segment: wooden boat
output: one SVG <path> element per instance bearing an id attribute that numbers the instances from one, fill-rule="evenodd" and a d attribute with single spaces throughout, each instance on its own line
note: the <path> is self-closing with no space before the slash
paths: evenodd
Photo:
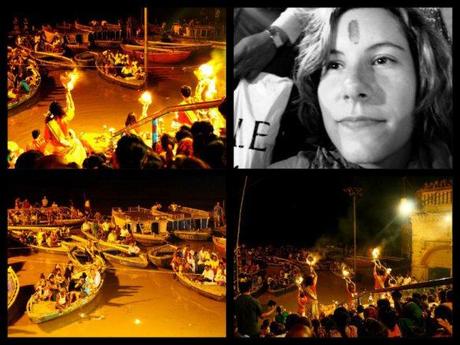
<path id="1" fill-rule="evenodd" d="M 220 251 L 225 253 L 226 251 L 226 239 L 225 237 L 221 237 L 215 236 L 213 234 L 212 239 L 214 244 L 216 248 Z"/>
<path id="2" fill-rule="evenodd" d="M 48 301 L 41 301 L 37 299 L 35 294 L 31 296 L 27 304 L 26 312 L 32 322 L 36 323 L 40 323 L 48 321 L 71 313 L 79 309 L 88 304 L 98 295 L 101 290 L 103 285 L 104 279 L 101 271 L 101 281 L 99 285 L 91 294 L 79 299 L 73 303 L 70 304 L 66 309 L 62 310 L 57 310 L 55 306 L 56 306 L 56 302 Z M 88 276 L 90 273 L 90 268 L 88 268 L 79 272 L 77 277 L 85 272 Z"/>
<path id="3" fill-rule="evenodd" d="M 10 265 L 8 268 L 8 308 L 9 310 L 14 303 L 18 295 L 20 288 L 20 286 L 18 278 L 16 274 Z"/>
<path id="4" fill-rule="evenodd" d="M 68 254 L 69 260 L 73 262 L 74 266 L 82 270 L 86 270 L 92 267 L 96 267 L 102 271 L 105 271 L 106 265 L 104 260 L 101 255 L 93 252 L 84 247 L 80 244 L 81 245 L 73 245 L 69 250 Z"/>
<path id="5" fill-rule="evenodd" d="M 29 53 L 33 58 L 38 59 L 36 58 L 41 58 L 49 56 L 50 54 L 54 56 L 63 56 L 65 52 L 64 49 L 61 49 L 56 51 L 50 52 L 52 51 L 36 51 L 33 49 L 24 45 L 17 45 L 17 47 L 19 47 Z"/>
<path id="6" fill-rule="evenodd" d="M 97 243 L 98 247 L 102 250 L 119 250 L 126 251 L 126 253 L 129 249 L 129 245 L 101 240 L 94 236 L 91 232 L 87 230 L 81 229 L 81 231 L 85 236 L 85 237 L 94 242 Z"/>
<path id="7" fill-rule="evenodd" d="M 133 235 L 136 241 L 146 246 L 152 246 L 165 243 L 169 237 L 169 234 L 167 230 L 167 225 L 171 218 L 167 213 L 156 210 L 152 214 L 152 210 L 139 207 L 133 207 L 124 211 L 119 208 L 112 208 L 112 216 L 113 222 L 121 228 L 127 227 Z"/>
<path id="8" fill-rule="evenodd" d="M 66 227 L 49 226 L 37 225 L 17 225 L 19 226 L 8 225 L 8 231 L 28 231 L 39 232 L 40 230 L 44 230 L 59 231 L 57 230 L 67 231 Z"/>
<path id="9" fill-rule="evenodd" d="M 79 54 L 88 51 L 89 47 L 88 43 L 67 43 L 66 46 L 73 54 Z"/>
<path id="10" fill-rule="evenodd" d="M 94 40 L 95 47 L 96 46 L 102 48 L 108 49 L 113 48 L 119 48 L 122 42 L 121 40 Z"/>
<path id="11" fill-rule="evenodd" d="M 153 48 L 149 47 L 147 52 L 148 56 L 148 61 L 152 63 L 163 64 L 174 64 L 182 62 L 186 60 L 191 54 L 191 50 L 184 51 L 180 50 L 176 50 L 159 48 Z M 142 60 L 144 59 L 144 46 L 133 45 L 127 44 L 121 44 L 120 46 L 124 52 L 130 55 L 133 55 Z"/>
<path id="12" fill-rule="evenodd" d="M 69 250 L 69 246 L 73 246 L 70 240 L 66 241 L 64 240 L 60 240 L 58 246 L 54 247 L 45 246 L 41 245 L 28 244 L 24 243 L 21 241 L 21 237 L 22 231 L 17 231 L 13 230 L 15 231 L 10 231 L 8 232 L 10 236 L 22 243 L 33 250 L 34 251 L 46 253 L 50 254 L 67 255 L 67 254 Z"/>
<path id="13" fill-rule="evenodd" d="M 272 294 L 276 296 L 279 296 L 291 291 L 295 290 L 297 288 L 297 284 L 294 282 L 289 285 L 285 287 L 274 289 L 268 287 L 267 291 Z"/>
<path id="14" fill-rule="evenodd" d="M 168 244 L 167 244 L 149 249 L 147 254 L 149 259 L 151 263 L 158 267 L 168 268 L 171 269 L 171 262 L 176 251 L 178 247 Z"/>
<path id="15" fill-rule="evenodd" d="M 136 241 L 144 245 L 145 246 L 149 246 L 161 244 L 165 243 L 169 237 L 169 234 L 151 234 L 133 233 L 133 235 Z"/>
<path id="16" fill-rule="evenodd" d="M 76 30 L 78 30 L 82 31 L 91 32 L 95 31 L 95 28 L 91 26 L 78 23 L 79 22 L 75 21 L 74 26 Z"/>
<path id="17" fill-rule="evenodd" d="M 152 41 L 148 41 L 148 47 L 169 49 L 187 51 L 195 51 L 204 49 L 208 49 L 212 47 L 212 44 L 208 42 L 172 42 Z M 143 46 L 145 42 L 141 39 L 136 39 L 135 41 L 138 45 Z"/>
<path id="18" fill-rule="evenodd" d="M 124 87 L 126 87 L 134 89 L 141 89 L 146 81 L 144 79 L 140 80 L 136 79 L 128 79 L 120 77 L 115 76 L 110 74 L 106 74 L 100 62 L 100 58 L 95 60 L 98 72 L 101 77 L 106 80 Z"/>
<path id="19" fill-rule="evenodd" d="M 24 104 L 33 98 L 37 93 L 41 85 L 41 77 L 39 77 L 38 80 L 37 85 L 30 90 L 29 93 L 21 95 L 20 97 L 14 100 L 9 100 L 8 98 L 8 110 L 11 110 L 23 104 Z"/>
<path id="20" fill-rule="evenodd" d="M 103 251 L 103 255 L 106 260 L 113 264 L 115 263 L 132 267 L 144 268 L 148 266 L 148 262 L 147 258 L 145 254 L 141 254 L 130 256 L 127 252 L 114 249 L 108 249 Z"/>
<path id="21" fill-rule="evenodd" d="M 205 241 L 211 238 L 211 229 L 205 230 L 207 229 L 201 229 L 199 230 L 176 230 L 173 232 L 175 236 L 182 240 L 203 241 Z"/>
<path id="22" fill-rule="evenodd" d="M 78 65 L 78 66 L 83 67 L 87 67 L 94 66 L 95 64 L 95 60 L 97 59 L 98 55 L 97 53 L 89 51 L 84 51 L 84 52 L 76 54 L 74 57 L 74 59 Z"/>
<path id="23" fill-rule="evenodd" d="M 185 286 L 193 290 L 206 297 L 211 298 L 218 301 L 225 301 L 226 297 L 226 286 L 218 285 L 215 283 L 205 282 L 201 282 L 193 280 L 192 277 L 197 275 L 193 275 L 184 273 L 180 273 L 176 271 L 175 274 L 179 281 Z"/>
<path id="24" fill-rule="evenodd" d="M 66 226 L 71 227 L 81 225 L 84 221 L 84 216 L 80 211 L 78 216 L 72 216 L 72 212 L 71 208 L 65 207 L 59 207 L 55 208 L 51 207 L 42 208 L 32 208 L 16 210 L 17 209 L 8 209 L 8 226 L 41 227 L 53 228 L 54 227 L 64 227 Z M 24 219 L 25 215 L 28 222 L 27 224 Z M 53 215 L 50 219 L 50 211 Z"/>
<path id="25" fill-rule="evenodd" d="M 41 53 L 41 57 L 35 57 L 35 59 L 39 65 L 48 68 L 62 69 L 63 68 L 73 69 L 77 67 L 75 61 L 71 59 L 61 55 L 53 53 Z"/>

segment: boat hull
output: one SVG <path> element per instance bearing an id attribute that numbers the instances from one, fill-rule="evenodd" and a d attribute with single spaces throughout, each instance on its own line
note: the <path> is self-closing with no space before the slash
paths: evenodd
<path id="1" fill-rule="evenodd" d="M 88 67 L 93 66 L 95 65 L 95 61 L 98 55 L 99 54 L 89 51 L 84 51 L 74 56 L 74 59 L 79 66 L 82 67 Z"/>
<path id="2" fill-rule="evenodd" d="M 99 293 L 102 288 L 104 280 L 102 276 L 101 281 L 97 289 L 90 295 L 78 300 L 70 305 L 66 310 L 60 311 L 55 310 L 55 306 L 56 302 L 40 302 L 38 303 L 34 302 L 34 295 L 30 298 L 27 304 L 26 312 L 30 319 L 34 323 L 41 323 L 52 320 L 71 313 L 87 305 L 94 300 Z M 89 270 L 86 270 L 86 273 L 89 274 Z"/>
<path id="3" fill-rule="evenodd" d="M 137 256 L 131 257 L 123 256 L 117 253 L 109 251 L 104 251 L 103 254 L 107 261 L 108 261 L 113 264 L 118 264 L 127 266 L 131 267 L 144 268 L 148 266 L 148 261 L 145 255 L 141 254 Z"/>
<path id="4" fill-rule="evenodd" d="M 29 93 L 24 95 L 21 97 L 16 101 L 12 102 L 8 102 L 8 110 L 11 110 L 20 106 L 27 103 L 28 101 L 32 100 L 37 93 L 41 85 L 41 76 L 38 81 L 38 83 Z"/>
<path id="5" fill-rule="evenodd" d="M 178 279 L 183 285 L 193 290 L 206 297 L 219 301 L 225 301 L 226 297 L 226 287 L 217 285 L 208 285 L 191 280 L 186 274 L 175 272 Z"/>
<path id="6" fill-rule="evenodd" d="M 147 254 L 149 259 L 151 263 L 158 267 L 167 268 L 171 269 L 171 262 L 173 258 L 174 254 L 177 249 L 177 247 L 170 245 L 166 245 L 150 249 Z"/>
<path id="7" fill-rule="evenodd" d="M 95 60 L 95 61 L 98 72 L 99 75 L 104 79 L 115 84 L 125 87 L 135 89 L 141 89 L 143 86 L 145 82 L 144 80 L 127 80 L 123 78 L 119 78 L 111 75 L 106 74 L 103 69 L 103 68 L 98 59 Z"/>
<path id="8" fill-rule="evenodd" d="M 190 50 L 185 51 L 165 49 L 153 48 L 148 48 L 147 54 L 148 62 L 156 64 L 176 64 L 184 61 L 190 56 L 191 52 Z M 133 55 L 142 60 L 144 59 L 144 50 L 143 46 L 131 45 L 123 45 L 122 43 L 121 47 L 124 52 L 130 55 Z"/>
<path id="9" fill-rule="evenodd" d="M 18 295 L 20 288 L 19 280 L 16 274 L 12 268 L 8 266 L 8 309 L 10 309 L 14 303 Z"/>
<path id="10" fill-rule="evenodd" d="M 201 241 L 206 241 L 210 239 L 211 237 L 211 232 L 183 231 L 177 230 L 173 232 L 175 236 L 182 240 Z"/>

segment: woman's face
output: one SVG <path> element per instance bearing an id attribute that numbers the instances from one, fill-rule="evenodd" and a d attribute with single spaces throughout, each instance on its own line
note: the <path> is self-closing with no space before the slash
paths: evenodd
<path id="1" fill-rule="evenodd" d="M 336 30 L 333 34 L 330 55 L 323 68 L 318 90 L 318 97 L 325 127 L 331 140 L 347 161 L 367 167 L 393 167 L 406 164 L 410 147 L 410 139 L 414 124 L 413 114 L 417 87 L 415 67 L 408 42 L 397 18 L 390 12 L 384 9 L 372 8 L 360 8 L 347 11 L 340 17 Z"/>

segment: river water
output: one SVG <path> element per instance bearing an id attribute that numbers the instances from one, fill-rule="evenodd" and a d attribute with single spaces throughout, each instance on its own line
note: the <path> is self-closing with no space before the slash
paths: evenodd
<path id="1" fill-rule="evenodd" d="M 99 132 L 104 131 L 103 127 L 119 129 L 123 127 L 128 113 L 134 111 L 139 119 L 142 107 L 138 100 L 142 92 L 117 85 L 102 79 L 94 68 L 80 70 L 80 76 L 72 93 L 76 109 L 76 114 L 70 125 L 78 135 L 84 132 Z M 43 80 L 38 94 L 26 104 L 22 105 L 8 112 L 8 140 L 13 141 L 23 148 L 32 140 L 31 131 L 39 128 L 43 134 L 44 122 L 44 115 L 47 111 L 50 103 L 55 100 L 65 105 L 65 91 L 58 78 L 63 71 L 49 71 L 47 76 L 43 75 Z M 182 100 L 180 93 L 180 87 L 185 84 L 191 86 L 194 91 L 197 84 L 197 79 L 193 72 L 187 72 L 174 73 L 171 78 L 165 79 L 150 78 L 147 90 L 152 93 L 152 103 L 149 109 L 149 114 L 165 107 L 179 104 Z M 225 96 L 225 72 L 225 50 L 216 49 L 195 55 L 186 61 L 187 66 L 196 66 L 211 61 L 218 61 L 221 67 L 216 70 L 218 79 L 217 88 L 218 98 Z M 174 114 L 164 116 L 165 127 L 173 119 Z"/>
<path id="2" fill-rule="evenodd" d="M 33 285 L 37 283 L 41 272 L 50 273 L 56 263 L 66 264 L 67 256 L 41 253 L 32 253 L 26 248 L 10 247 L 8 263 L 17 273 L 21 287 L 18 297 L 9 313 L 8 337 L 226 337 L 226 303 L 212 300 L 189 289 L 177 281 L 170 270 L 156 269 L 152 266 L 142 269 L 119 265 L 109 267 L 106 272 L 102 290 L 90 304 L 77 311 L 57 319 L 38 324 L 32 323 L 24 312 L 28 299 L 33 292 Z M 197 249 L 203 245 L 208 248 L 214 250 L 212 242 L 190 242 L 191 247 Z"/>

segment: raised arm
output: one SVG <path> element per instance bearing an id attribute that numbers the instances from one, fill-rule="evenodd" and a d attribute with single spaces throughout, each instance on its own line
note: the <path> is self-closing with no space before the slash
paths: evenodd
<path id="1" fill-rule="evenodd" d="M 66 122 L 71 122 L 75 115 L 75 108 L 73 99 L 70 91 L 67 91 L 66 96 L 66 106 L 67 104 L 66 110 L 66 114 L 65 118 L 64 118 Z"/>

